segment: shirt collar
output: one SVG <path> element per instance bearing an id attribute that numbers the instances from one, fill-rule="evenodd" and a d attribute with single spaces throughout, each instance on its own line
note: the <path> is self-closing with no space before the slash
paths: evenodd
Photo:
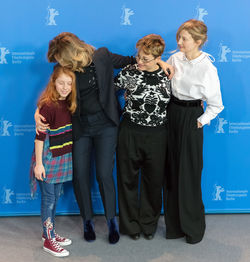
<path id="1" fill-rule="evenodd" d="M 182 57 L 183 61 L 187 61 L 189 63 L 194 65 L 198 63 L 205 58 L 207 54 L 206 53 L 201 51 L 201 54 L 196 58 L 192 60 L 188 60 L 184 53 L 182 53 Z"/>

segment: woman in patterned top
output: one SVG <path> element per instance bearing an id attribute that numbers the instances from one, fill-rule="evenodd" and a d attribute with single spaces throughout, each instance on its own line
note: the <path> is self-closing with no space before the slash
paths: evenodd
<path id="1" fill-rule="evenodd" d="M 35 143 L 35 150 L 32 159 L 31 171 L 39 183 L 41 194 L 41 215 L 43 231 L 42 239 L 44 240 L 43 249 L 55 256 L 60 257 L 64 257 L 69 255 L 68 251 L 60 246 L 71 245 L 71 240 L 60 236 L 55 231 L 55 221 L 56 205 L 59 198 L 63 183 L 72 180 L 72 127 L 71 114 L 75 112 L 76 108 L 75 76 L 73 72 L 58 65 L 56 65 L 53 72 L 47 87 L 39 99 L 38 106 L 40 109 L 40 114 L 45 117 L 50 126 L 47 132 L 41 132 L 36 136 Z"/>
<path id="2" fill-rule="evenodd" d="M 138 51 L 137 60 L 137 64 L 125 67 L 118 75 L 115 82 L 118 88 L 122 88 L 126 90 L 126 102 L 123 114 L 123 119 L 120 126 L 118 138 L 117 158 L 118 176 L 118 191 L 120 226 L 120 232 L 129 235 L 135 240 L 139 239 L 141 231 L 147 239 L 152 239 L 155 233 L 162 205 L 162 189 L 165 165 L 167 130 L 166 126 L 167 118 L 167 105 L 170 99 L 170 81 L 158 64 L 165 47 L 164 41 L 159 35 L 151 34 L 144 37 L 137 42 L 136 47 Z M 138 184 L 140 171 L 141 173 L 141 181 L 140 185 Z"/>

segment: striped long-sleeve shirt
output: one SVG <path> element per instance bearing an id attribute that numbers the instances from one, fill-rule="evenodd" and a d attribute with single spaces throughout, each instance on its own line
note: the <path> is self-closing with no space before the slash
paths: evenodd
<path id="1" fill-rule="evenodd" d="M 50 127 L 47 132 L 49 136 L 49 147 L 52 153 L 52 156 L 55 157 L 64 155 L 64 154 L 72 152 L 72 128 L 71 115 L 67 107 L 67 100 L 59 100 L 58 103 L 52 103 L 48 105 L 47 104 L 43 105 L 39 111 L 41 115 L 45 117 L 46 121 Z M 46 133 L 40 132 L 39 135 L 36 135 L 36 139 L 39 140 L 44 141 L 46 137 Z"/>

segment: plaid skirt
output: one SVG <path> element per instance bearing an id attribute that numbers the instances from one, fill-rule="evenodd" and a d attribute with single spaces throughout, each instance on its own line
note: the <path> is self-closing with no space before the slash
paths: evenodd
<path id="1" fill-rule="evenodd" d="M 71 152 L 57 157 L 52 157 L 52 153 L 50 149 L 49 148 L 49 138 L 47 135 L 46 138 L 44 142 L 43 154 L 43 158 L 42 160 L 45 170 L 46 177 L 43 180 L 44 182 L 49 183 L 61 183 L 69 181 L 72 181 L 72 154 Z M 36 192 L 37 188 L 37 181 L 34 174 L 34 168 L 36 164 L 35 157 L 35 150 L 34 148 L 32 155 L 30 169 L 30 180 L 31 194 L 33 197 Z"/>

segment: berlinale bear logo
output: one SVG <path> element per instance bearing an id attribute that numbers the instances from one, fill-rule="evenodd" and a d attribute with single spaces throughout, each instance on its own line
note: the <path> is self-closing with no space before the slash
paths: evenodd
<path id="1" fill-rule="evenodd" d="M 5 120 L 1 119 L 0 122 L 0 136 L 10 136 L 10 134 L 8 130 L 8 128 L 12 126 L 12 123 L 7 120 Z"/>
<path id="2" fill-rule="evenodd" d="M 215 134 L 216 133 L 225 133 L 223 126 L 229 123 L 228 122 L 228 121 L 223 118 L 217 117 L 217 121 Z"/>
<path id="3" fill-rule="evenodd" d="M 195 18 L 200 21 L 204 22 L 204 16 L 208 15 L 208 11 L 203 8 L 200 8 L 198 5 L 196 9 L 197 10 L 196 17 Z"/>
<path id="4" fill-rule="evenodd" d="M 10 51 L 4 47 L 1 47 L 0 50 L 0 64 L 7 64 L 6 55 L 11 53 L 10 52 Z"/>
<path id="5" fill-rule="evenodd" d="M 58 16 L 59 14 L 59 13 L 56 9 L 52 8 L 51 9 L 49 5 L 48 8 L 48 14 L 46 20 L 47 20 L 46 24 L 50 26 L 55 26 L 57 25 L 55 20 L 55 16 Z"/>
<path id="6" fill-rule="evenodd" d="M 228 46 L 224 45 L 221 43 L 220 42 L 219 57 L 219 62 L 228 62 L 226 55 L 231 52 L 231 50 Z"/>
<path id="7" fill-rule="evenodd" d="M 122 10 L 123 10 L 121 18 L 121 25 L 132 25 L 132 24 L 130 20 L 130 16 L 134 15 L 134 11 L 129 8 L 127 8 L 124 6 L 123 5 Z"/>
<path id="8" fill-rule="evenodd" d="M 221 193 L 225 191 L 225 189 L 219 185 L 215 185 L 214 188 L 215 186 L 214 196 L 213 200 L 217 201 L 221 201 L 222 200 L 221 195 Z"/>
<path id="9" fill-rule="evenodd" d="M 14 194 L 14 192 L 10 189 L 5 188 L 3 189 L 4 191 L 3 198 L 3 202 L 1 203 L 6 204 L 12 204 L 11 196 L 15 195 Z"/>

